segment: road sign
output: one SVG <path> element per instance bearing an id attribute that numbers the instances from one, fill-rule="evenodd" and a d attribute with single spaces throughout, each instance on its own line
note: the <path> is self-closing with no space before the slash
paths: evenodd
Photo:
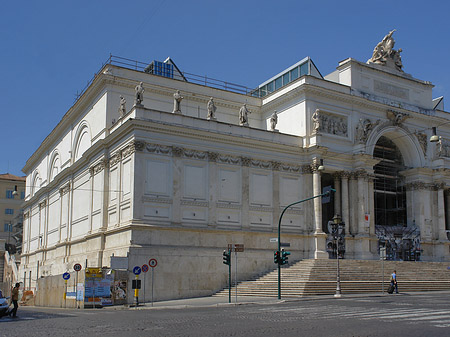
<path id="1" fill-rule="evenodd" d="M 270 238 L 270 243 L 277 243 L 278 242 L 278 238 Z"/>
<path id="2" fill-rule="evenodd" d="M 280 247 L 290 247 L 290 243 L 285 243 L 281 242 L 280 245 Z"/>
<path id="3" fill-rule="evenodd" d="M 77 263 L 73 266 L 73 269 L 78 272 L 78 270 L 79 272 L 82 268 L 81 264 Z"/>
<path id="4" fill-rule="evenodd" d="M 236 244 L 234 245 L 235 247 L 235 252 L 244 252 L 244 244 Z"/>
<path id="5" fill-rule="evenodd" d="M 133 269 L 133 273 L 136 275 L 139 275 L 141 272 L 141 268 L 139 266 L 135 266 Z"/>
<path id="6" fill-rule="evenodd" d="M 66 271 L 63 275 L 63 279 L 66 280 L 70 279 L 70 274 L 67 272 Z"/>
<path id="7" fill-rule="evenodd" d="M 144 264 L 141 268 L 142 272 L 146 273 L 147 272 L 149 271 L 149 266 L 146 264 Z"/>
<path id="8" fill-rule="evenodd" d="M 244 244 L 228 244 L 228 251 L 235 252 L 244 252 Z"/>
<path id="9" fill-rule="evenodd" d="M 380 247 L 380 259 L 381 259 L 385 260 L 386 258 L 386 248 L 384 247 Z"/>
<path id="10" fill-rule="evenodd" d="M 152 269 L 153 268 L 157 266 L 157 260 L 153 258 L 149 260 L 149 265 Z"/>

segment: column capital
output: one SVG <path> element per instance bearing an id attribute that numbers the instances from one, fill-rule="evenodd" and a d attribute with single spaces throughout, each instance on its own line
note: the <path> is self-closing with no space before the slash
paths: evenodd
<path id="1" fill-rule="evenodd" d="M 343 179 L 347 179 L 351 178 L 352 172 L 348 171 L 341 171 L 341 178 Z"/>
<path id="2" fill-rule="evenodd" d="M 320 159 L 316 157 L 314 157 L 312 161 L 312 164 L 310 166 L 313 173 L 318 173 L 319 171 L 318 169 L 321 163 L 320 164 Z"/>

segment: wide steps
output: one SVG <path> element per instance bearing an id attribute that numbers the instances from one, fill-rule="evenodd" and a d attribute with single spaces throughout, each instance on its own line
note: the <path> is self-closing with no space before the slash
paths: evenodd
<path id="1" fill-rule="evenodd" d="M 390 275 L 394 269 L 397 270 L 399 289 L 404 292 L 450 290 L 450 272 L 447 268 L 450 263 L 422 262 L 408 262 L 388 261 L 384 262 L 384 278 L 382 274 L 382 265 L 380 261 L 351 260 L 340 260 L 340 279 L 342 293 L 374 293 L 382 291 L 384 279 L 384 290 L 386 291 L 390 282 Z M 285 265 L 281 270 L 282 279 L 281 284 L 283 296 L 292 297 L 332 294 L 336 293 L 336 260 L 304 260 L 287 267 Z M 274 270 L 260 277 L 239 283 L 237 293 L 242 296 L 265 296 L 272 297 L 278 295 L 278 270 Z M 228 288 L 216 293 L 216 296 L 228 296 Z M 231 292 L 235 295 L 235 286 Z"/>

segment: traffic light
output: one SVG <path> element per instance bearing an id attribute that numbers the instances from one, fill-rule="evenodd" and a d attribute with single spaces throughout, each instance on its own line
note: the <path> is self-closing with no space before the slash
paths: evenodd
<path id="1" fill-rule="evenodd" d="M 280 253 L 279 251 L 275 251 L 274 254 L 274 263 L 276 264 L 280 264 L 281 261 L 280 257 Z"/>
<path id="2" fill-rule="evenodd" d="M 224 250 L 223 253 L 223 264 L 230 265 L 231 265 L 231 252 L 229 251 Z"/>
<path id="3" fill-rule="evenodd" d="M 291 253 L 282 249 L 281 254 L 281 265 L 284 265 L 288 263 L 288 255 L 292 254 Z"/>

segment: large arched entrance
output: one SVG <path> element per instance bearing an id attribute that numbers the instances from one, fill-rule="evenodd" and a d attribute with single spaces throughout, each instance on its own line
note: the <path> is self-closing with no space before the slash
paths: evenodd
<path id="1" fill-rule="evenodd" d="M 379 247 L 386 247 L 387 260 L 418 260 L 420 256 L 420 230 L 413 224 L 407 224 L 407 202 L 406 197 L 405 180 L 399 173 L 406 168 L 403 156 L 400 150 L 394 142 L 385 136 L 381 136 L 376 143 L 373 153 L 373 157 L 381 161 L 374 166 L 375 181 L 374 185 L 375 230 L 379 240 Z"/>

